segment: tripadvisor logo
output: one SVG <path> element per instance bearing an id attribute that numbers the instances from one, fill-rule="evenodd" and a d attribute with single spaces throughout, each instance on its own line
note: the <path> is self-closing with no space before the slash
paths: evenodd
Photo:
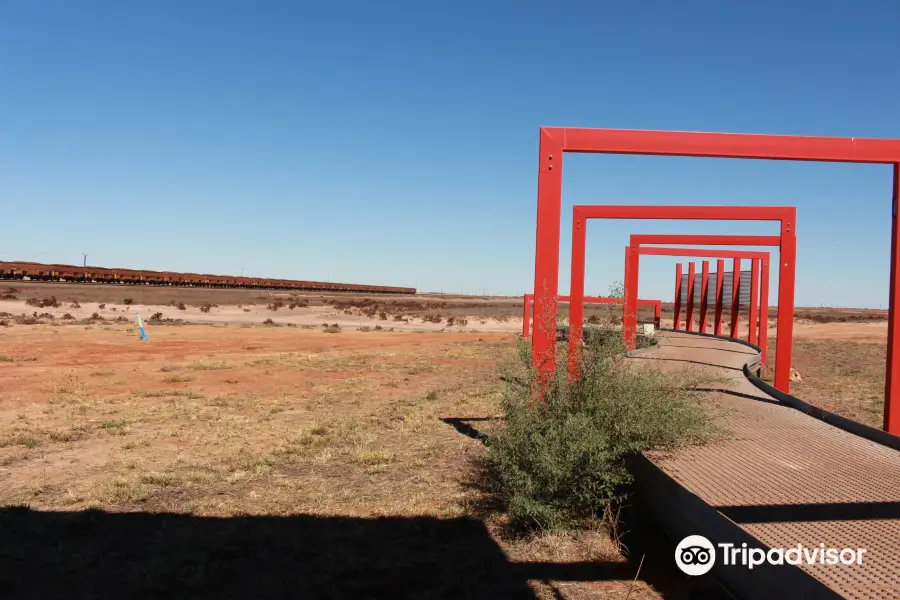
<path id="1" fill-rule="evenodd" d="M 675 553 L 676 564 L 684 573 L 694 576 L 699 576 L 705 574 L 711 570 L 715 563 L 716 551 L 714 546 L 707 538 L 697 535 L 692 535 L 683 539 L 676 548 Z"/>
<path id="2" fill-rule="evenodd" d="M 741 566 L 751 569 L 764 564 L 775 565 L 862 565 L 865 548 L 833 548 L 820 544 L 816 547 L 806 547 L 801 544 L 787 548 L 750 548 L 745 542 L 738 546 L 732 543 L 721 543 L 714 545 L 707 538 L 697 535 L 692 535 L 683 539 L 677 546 L 675 552 L 675 561 L 680 570 L 688 575 L 699 576 L 708 573 L 716 563 L 717 555 L 721 557 L 720 564 L 727 566 Z"/>

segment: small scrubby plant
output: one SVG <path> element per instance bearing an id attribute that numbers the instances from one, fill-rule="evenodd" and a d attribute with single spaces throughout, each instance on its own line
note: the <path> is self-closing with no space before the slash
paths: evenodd
<path id="1" fill-rule="evenodd" d="M 535 529 L 561 529 L 575 527 L 598 519 L 625 497 L 632 479 L 628 459 L 647 450 L 672 449 L 706 440 L 714 431 L 711 416 L 694 389 L 703 380 L 696 371 L 665 372 L 625 359 L 620 336 L 600 336 L 582 346 L 579 378 L 568 377 L 566 356 L 561 356 L 553 377 L 538 396 L 533 390 L 541 390 L 536 372 L 531 365 L 530 348 L 521 344 L 518 359 L 504 365 L 503 424 L 487 441 L 489 452 L 485 462 L 488 487 L 504 503 L 513 524 Z"/>

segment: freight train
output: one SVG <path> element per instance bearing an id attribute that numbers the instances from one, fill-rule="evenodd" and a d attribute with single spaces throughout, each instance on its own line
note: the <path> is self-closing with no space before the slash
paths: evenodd
<path id="1" fill-rule="evenodd" d="M 0 280 L 63 281 L 61 282 L 200 287 L 272 289 L 318 292 L 346 292 L 384 294 L 416 294 L 416 288 L 276 279 L 168 272 L 87 266 L 79 266 L 25 262 L 0 262 Z"/>

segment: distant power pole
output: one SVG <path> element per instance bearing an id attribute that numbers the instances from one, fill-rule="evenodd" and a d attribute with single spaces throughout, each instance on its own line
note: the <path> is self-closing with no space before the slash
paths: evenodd
<path id="1" fill-rule="evenodd" d="M 82 253 L 83 255 L 83 266 L 86 267 L 86 261 L 88 254 L 86 253 Z"/>

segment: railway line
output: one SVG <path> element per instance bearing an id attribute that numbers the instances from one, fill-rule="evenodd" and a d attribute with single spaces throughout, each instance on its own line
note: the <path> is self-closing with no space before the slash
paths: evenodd
<path id="1" fill-rule="evenodd" d="M 318 292 L 347 292 L 381 294 L 416 294 L 416 288 L 403 287 L 261 278 L 129 269 L 35 263 L 31 262 L 0 262 L 0 280 L 13 280 L 82 283 L 192 287 L 266 289 Z"/>

